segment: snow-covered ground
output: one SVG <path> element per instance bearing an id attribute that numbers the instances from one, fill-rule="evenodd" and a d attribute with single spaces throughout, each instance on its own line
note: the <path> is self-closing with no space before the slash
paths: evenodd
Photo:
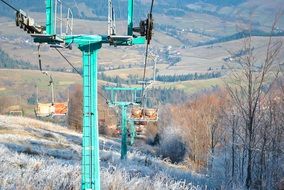
<path id="1" fill-rule="evenodd" d="M 67 129 L 60 126 L 27 118 L 4 116 L 0 116 L 0 189 L 80 189 L 81 177 L 80 169 L 81 151 L 81 134 Z M 136 189 L 134 190 L 145 189 L 153 190 L 160 189 L 211 189 L 211 185 L 205 176 L 192 173 L 182 166 L 175 165 L 150 155 L 146 147 L 130 147 L 127 160 L 120 160 L 120 144 L 118 139 L 112 139 L 104 137 L 100 137 L 101 185 L 102 189 Z"/>

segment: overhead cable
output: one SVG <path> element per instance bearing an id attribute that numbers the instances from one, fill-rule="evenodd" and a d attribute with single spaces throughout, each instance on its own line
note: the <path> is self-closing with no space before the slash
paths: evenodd
<path id="1" fill-rule="evenodd" d="M 58 48 L 55 48 L 57 51 L 67 62 L 74 70 L 75 72 L 76 70 L 76 73 L 80 75 L 82 78 L 82 75 L 75 67 L 62 53 Z M 100 92 L 98 90 L 98 93 L 102 98 L 106 100 L 107 103 L 108 101 L 109 100 L 105 97 L 107 96 L 105 96 Z"/>
<path id="2" fill-rule="evenodd" d="M 15 8 L 15 7 L 3 0 L 1 0 L 1 1 L 12 9 L 18 12 L 19 10 Z"/>
<path id="3" fill-rule="evenodd" d="M 152 28 L 152 14 L 153 10 L 154 0 L 152 0 L 149 15 L 148 13 L 147 26 L 147 30 L 146 37 L 147 41 L 145 51 L 144 68 L 143 74 L 142 87 L 142 104 L 143 102 L 144 93 L 145 87 L 146 72 L 148 57 L 149 45 L 150 43 L 152 30 L 151 32 Z"/>

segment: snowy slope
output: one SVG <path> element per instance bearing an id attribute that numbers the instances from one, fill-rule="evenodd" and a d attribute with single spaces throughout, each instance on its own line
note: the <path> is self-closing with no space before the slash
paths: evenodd
<path id="1" fill-rule="evenodd" d="M 81 174 L 80 173 L 81 147 L 81 134 L 56 125 L 26 118 L 5 116 L 0 116 L 0 189 L 80 189 Z M 120 145 L 117 139 L 109 139 L 101 136 L 100 141 L 101 175 L 101 183 L 102 189 L 182 189 L 203 189 L 212 187 L 204 176 L 193 174 L 181 167 L 153 157 L 148 154 L 138 151 L 138 147 L 130 148 L 127 161 L 120 161 Z"/>

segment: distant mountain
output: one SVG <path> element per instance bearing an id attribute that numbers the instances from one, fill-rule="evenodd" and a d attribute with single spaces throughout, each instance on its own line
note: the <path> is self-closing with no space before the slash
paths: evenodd
<path id="1" fill-rule="evenodd" d="M 107 1 L 97 0 L 64 0 L 64 8 L 69 7 L 73 8 L 74 15 L 78 17 L 89 18 L 92 14 L 98 17 L 107 17 Z M 158 13 L 166 13 L 169 9 L 173 9 L 177 8 L 178 9 L 187 10 L 187 4 L 200 3 L 208 3 L 220 7 L 227 6 L 231 6 L 238 5 L 244 2 L 246 0 L 224 0 L 220 1 L 212 0 L 159 0 L 155 2 L 155 6 L 154 11 Z M 20 0 L 22 1 L 14 0 L 8 1 L 17 8 L 30 11 L 41 12 L 45 10 L 44 4 L 44 0 L 38 1 L 40 0 Z M 150 1 L 136 0 L 135 3 L 135 14 L 139 16 L 144 16 L 149 9 Z M 116 10 L 116 14 L 117 18 L 121 18 L 126 17 L 127 12 L 122 10 L 124 10 L 127 8 L 127 1 L 114 0 L 113 3 Z M 0 13 L 1 16 L 6 16 L 13 17 L 13 12 L 9 9 L 2 3 L 0 3 L 0 10 L 2 10 Z"/>
<path id="2" fill-rule="evenodd" d="M 72 8 L 73 13 L 75 17 L 86 18 L 93 18 L 97 17 L 101 18 L 107 18 L 107 1 L 97 0 L 63 0 L 63 9 Z M 44 0 L 38 1 L 40 0 L 20 0 L 22 1 L 14 0 L 7 1 L 18 9 L 22 9 L 28 12 L 45 12 L 45 4 Z M 116 17 L 119 18 L 126 17 L 127 13 L 127 6 L 127 1 L 115 0 L 113 3 L 115 7 L 116 11 Z M 14 15 L 13 11 L 0 1 L 0 16 L 4 16 L 13 17 Z M 135 4 L 135 8 L 136 14 L 141 15 L 142 11 L 146 10 L 147 6 L 143 4 L 138 0 Z M 144 16 L 147 13 L 145 12 Z"/>
<path id="3" fill-rule="evenodd" d="M 275 0 L 273 1 L 267 0 L 198 0 L 155 0 L 154 13 L 170 16 L 184 16 L 191 12 L 195 12 L 218 16 L 221 20 L 226 20 L 237 17 L 240 18 L 249 17 L 249 14 L 255 12 L 257 16 L 255 19 L 261 22 L 267 20 L 271 15 L 275 15 L 277 11 L 283 4 L 283 0 Z M 71 8 L 75 17 L 78 17 L 84 19 L 106 20 L 107 16 L 107 0 L 63 0 L 63 7 L 66 13 L 66 8 Z M 45 12 L 45 0 L 9 0 L 8 2 L 15 6 L 16 8 L 24 10 L 28 12 Z M 151 2 L 150 0 L 134 0 L 135 11 L 135 18 L 145 18 L 149 10 Z M 118 19 L 127 17 L 127 0 L 113 0 L 116 17 Z M 0 1 L 0 16 L 7 16 L 13 19 L 14 15 L 13 11 Z"/>
<path id="4" fill-rule="evenodd" d="M 212 0 L 174 0 L 176 1 L 170 0 L 159 0 L 158 3 L 168 4 L 168 5 L 173 7 L 178 6 L 184 7 L 184 5 L 196 3 L 206 3 L 222 7 L 223 6 L 229 6 L 238 5 L 246 1 L 247 0 L 218 0 L 220 1 Z"/>
<path id="5" fill-rule="evenodd" d="M 155 0 L 154 10 L 155 30 L 163 33 L 175 38 L 186 46 L 192 46 L 223 41 L 223 38 L 231 40 L 230 36 L 238 35 L 239 30 L 244 30 L 238 28 L 240 23 L 244 24 L 251 23 L 254 30 L 261 31 L 265 33 L 270 32 L 274 17 L 283 3 L 283 0 L 218 0 Z M 107 0 L 63 0 L 64 13 L 68 7 L 72 9 L 74 17 L 83 19 L 98 20 L 107 20 Z M 45 12 L 45 1 L 31 0 L 10 0 L 9 2 L 17 8 L 22 9 L 27 12 Z M 151 0 L 134 0 L 134 18 L 135 26 L 141 19 L 145 19 L 150 7 Z M 127 0 L 113 0 L 114 7 L 117 20 L 127 20 Z M 7 16 L 14 19 L 14 12 L 4 4 L 0 2 L 0 16 Z M 283 33 L 284 29 L 284 24 L 283 19 L 277 25 L 277 35 Z M 194 34 L 195 36 L 187 36 L 188 33 Z"/>

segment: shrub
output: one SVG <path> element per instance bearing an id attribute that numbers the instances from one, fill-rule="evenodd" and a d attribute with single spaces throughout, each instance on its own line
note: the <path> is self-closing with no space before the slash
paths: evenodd
<path id="1" fill-rule="evenodd" d="M 158 154 L 164 158 L 168 158 L 174 163 L 178 163 L 183 161 L 186 154 L 186 145 L 181 136 L 179 131 L 177 129 L 170 127 L 168 127 L 164 129 L 161 135 L 160 144 L 158 152 Z"/>

